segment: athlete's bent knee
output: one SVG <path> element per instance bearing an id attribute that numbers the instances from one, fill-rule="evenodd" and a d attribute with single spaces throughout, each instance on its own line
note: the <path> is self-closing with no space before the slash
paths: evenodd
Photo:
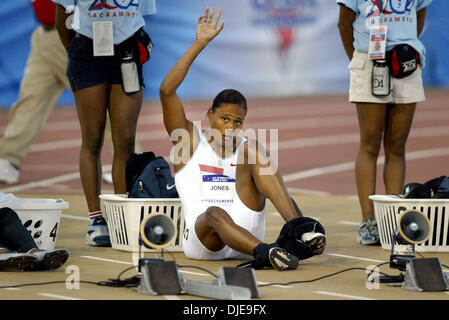
<path id="1" fill-rule="evenodd" d="M 205 215 L 209 225 L 214 226 L 226 223 L 230 218 L 229 214 L 224 210 L 222 208 L 214 206 L 211 206 L 206 210 Z"/>

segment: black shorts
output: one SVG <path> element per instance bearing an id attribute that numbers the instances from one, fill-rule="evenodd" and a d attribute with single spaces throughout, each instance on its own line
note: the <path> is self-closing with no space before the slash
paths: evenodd
<path id="1" fill-rule="evenodd" d="M 121 63 L 121 56 L 124 50 L 135 44 L 131 38 L 118 45 L 114 45 L 114 56 L 98 57 L 93 56 L 93 40 L 76 32 L 76 34 L 69 44 L 68 49 L 67 75 L 72 91 L 101 84 L 106 82 L 110 84 L 122 84 Z M 144 87 L 142 71 L 142 66 L 139 61 L 138 50 L 134 50 L 136 54 L 134 59 L 136 63 L 141 87 Z"/>

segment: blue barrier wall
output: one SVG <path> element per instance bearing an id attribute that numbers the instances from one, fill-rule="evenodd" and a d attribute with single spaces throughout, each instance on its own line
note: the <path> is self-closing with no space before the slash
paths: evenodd
<path id="1" fill-rule="evenodd" d="M 179 91 L 183 98 L 212 98 L 221 88 L 236 87 L 250 97 L 262 96 L 287 96 L 307 94 L 347 93 L 348 81 L 347 62 L 337 30 L 338 7 L 333 0 L 308 0 L 284 1 L 295 4 L 296 8 L 262 8 L 262 4 L 268 6 L 274 1 L 228 0 L 219 5 L 224 9 L 225 29 L 222 33 L 198 59 Z M 154 41 L 155 46 L 151 60 L 144 67 L 145 87 L 145 100 L 158 100 L 158 87 L 164 75 L 194 39 L 196 20 L 210 1 L 202 0 L 157 0 L 158 14 L 146 18 L 148 24 L 146 28 Z M 20 84 L 30 47 L 30 38 L 34 29 L 38 26 L 29 0 L 0 1 L 0 56 L 0 108 L 8 108 L 17 98 Z M 449 87 L 449 0 L 434 0 L 427 11 L 426 25 L 422 38 L 427 50 L 427 64 L 423 74 L 425 86 Z M 59 101 L 59 105 L 73 104 L 73 96 L 66 90 Z M 275 10 L 279 13 L 286 12 L 295 18 L 274 19 L 269 15 Z M 288 50 L 281 51 L 280 44 L 287 44 Z M 322 69 L 323 60 L 329 65 Z M 331 54 L 331 60 L 325 54 Z"/>

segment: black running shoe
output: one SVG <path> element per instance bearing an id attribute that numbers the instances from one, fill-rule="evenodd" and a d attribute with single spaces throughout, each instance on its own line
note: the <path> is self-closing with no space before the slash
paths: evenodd
<path id="1" fill-rule="evenodd" d="M 23 271 L 34 267 L 38 262 L 37 257 L 32 254 L 24 253 L 4 253 L 0 255 L 0 271 Z"/>
<path id="2" fill-rule="evenodd" d="M 274 247 L 269 250 L 269 252 L 268 257 L 270 262 L 273 267 L 279 271 L 290 270 L 295 270 L 297 267 L 299 263 L 299 259 L 295 256 L 289 253 L 285 250 L 279 247 Z"/>
<path id="3" fill-rule="evenodd" d="M 52 250 L 41 250 L 30 253 L 35 256 L 36 256 L 37 260 L 37 264 L 29 269 L 27 267 L 26 271 L 30 271 L 49 270 L 56 269 L 62 266 L 67 260 L 69 255 L 67 249 L 56 249 Z"/>

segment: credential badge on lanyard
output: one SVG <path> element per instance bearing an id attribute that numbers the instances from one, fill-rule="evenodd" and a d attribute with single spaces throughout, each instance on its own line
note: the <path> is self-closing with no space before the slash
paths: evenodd
<path id="1" fill-rule="evenodd" d="M 94 56 L 114 56 L 113 23 L 112 21 L 97 21 L 92 23 L 93 35 L 93 44 Z M 105 12 L 106 0 L 101 0 L 102 5 L 103 17 L 106 16 Z"/>
<path id="2" fill-rule="evenodd" d="M 369 59 L 373 60 L 380 59 L 385 59 L 386 48 L 387 36 L 387 31 L 388 27 L 383 25 L 382 24 L 383 16 L 382 14 L 386 7 L 388 0 L 382 0 L 382 10 L 379 6 L 379 10 L 381 10 L 379 14 L 379 21 L 372 26 L 370 30 L 369 45 L 369 52 L 368 50 Z"/>
<path id="3" fill-rule="evenodd" d="M 371 28 L 370 33 L 369 51 L 368 53 L 369 57 L 373 62 L 372 76 L 371 83 L 372 95 L 380 97 L 387 96 L 390 94 L 390 75 L 387 63 L 385 59 L 387 35 L 387 26 L 382 26 L 382 14 L 385 9 L 388 0 L 383 0 L 382 5 L 382 10 L 379 5 L 380 14 L 379 15 L 379 23 Z"/>

